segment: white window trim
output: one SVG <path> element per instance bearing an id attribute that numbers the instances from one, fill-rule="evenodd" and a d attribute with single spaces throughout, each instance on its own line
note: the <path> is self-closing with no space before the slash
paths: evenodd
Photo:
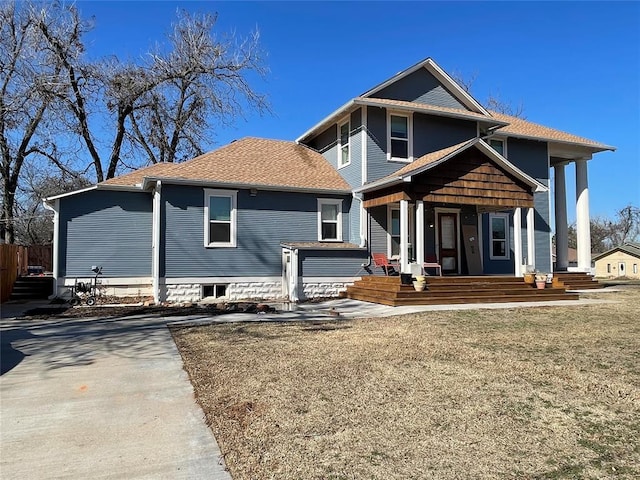
<path id="1" fill-rule="evenodd" d="M 237 190 L 204 189 L 204 246 L 207 248 L 235 248 L 237 245 Z M 227 197 L 231 198 L 230 233 L 230 242 L 209 242 L 209 226 L 210 222 L 209 217 L 209 200 L 210 196 Z"/>
<path id="2" fill-rule="evenodd" d="M 398 216 L 400 211 L 400 205 L 388 205 L 387 212 L 387 255 L 389 259 L 395 259 L 399 258 L 399 255 L 394 256 L 392 250 L 392 241 L 394 236 L 397 236 L 400 243 L 401 240 L 401 236 L 399 232 L 398 235 L 392 235 L 392 215 L 393 211 L 398 211 Z"/>
<path id="3" fill-rule="evenodd" d="M 489 256 L 491 260 L 510 260 L 510 230 L 509 213 L 489 213 L 489 240 L 490 244 L 489 249 Z M 492 222 L 493 218 L 502 218 L 505 223 L 505 256 L 497 256 L 493 254 L 493 244 L 494 240 L 493 237 Z"/>
<path id="4" fill-rule="evenodd" d="M 412 113 L 392 111 L 387 111 L 387 160 L 395 162 L 409 163 L 413 161 L 413 115 Z M 406 159 L 391 156 L 391 117 L 393 116 L 403 117 L 407 118 L 407 138 L 408 146 L 407 150 L 408 158 Z M 398 138 L 398 140 L 406 140 L 402 139 Z"/>
<path id="5" fill-rule="evenodd" d="M 501 155 L 505 158 L 507 158 L 508 153 L 507 146 L 508 145 L 506 137 L 492 137 L 488 139 L 488 143 L 491 148 L 491 146 L 490 141 L 498 141 L 502 143 L 503 148 L 503 152 Z"/>
<path id="6" fill-rule="evenodd" d="M 392 235 L 391 231 L 392 217 L 392 212 L 396 211 L 400 212 L 401 208 L 399 203 L 387 205 L 387 255 L 389 259 L 399 259 L 400 255 L 399 254 L 394 256 L 392 252 L 392 238 L 395 236 L 401 241 L 401 234 L 396 235 Z M 411 210 L 409 216 L 408 242 L 411 246 L 412 250 L 412 256 L 415 256 L 415 245 L 412 245 L 415 237 L 415 219 L 414 221 L 415 211 L 412 215 Z"/>
<path id="7" fill-rule="evenodd" d="M 318 241 L 323 242 L 342 242 L 343 235 L 342 228 L 342 209 L 343 199 L 325 199 L 319 198 L 317 201 L 317 215 Z M 338 205 L 337 226 L 337 239 L 322 239 L 322 205 Z"/>
<path id="8" fill-rule="evenodd" d="M 351 146 L 350 137 L 351 133 L 350 122 L 350 117 L 348 117 L 342 121 L 338 123 L 337 138 L 337 144 L 338 148 L 337 153 L 337 168 L 340 169 L 347 166 L 351 164 Z M 341 127 L 347 124 L 348 134 L 348 139 L 346 144 L 342 145 L 341 131 Z M 342 159 L 342 148 L 346 146 L 348 149 L 348 153 L 347 162 L 343 164 L 341 163 Z"/>

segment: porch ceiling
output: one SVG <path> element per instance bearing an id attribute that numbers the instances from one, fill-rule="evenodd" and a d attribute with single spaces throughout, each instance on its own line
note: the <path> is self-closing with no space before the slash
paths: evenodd
<path id="1" fill-rule="evenodd" d="M 364 206 L 367 208 L 405 200 L 413 201 L 420 200 L 431 203 L 466 205 L 475 205 L 486 211 L 520 207 L 533 207 L 533 188 L 493 161 L 478 149 L 471 148 L 461 152 L 448 160 L 425 172 L 412 176 L 410 180 L 373 191 L 364 192 Z"/>

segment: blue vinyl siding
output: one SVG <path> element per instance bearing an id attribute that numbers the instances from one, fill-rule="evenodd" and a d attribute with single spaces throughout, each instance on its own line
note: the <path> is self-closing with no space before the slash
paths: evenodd
<path id="1" fill-rule="evenodd" d="M 351 114 L 350 119 L 350 136 L 349 140 L 350 158 L 350 164 L 339 169 L 338 172 L 352 188 L 356 188 L 362 185 L 362 164 L 361 127 L 361 110 L 359 109 Z M 337 156 L 339 152 L 335 148 L 335 153 L 336 157 L 335 161 L 337 165 Z"/>
<path id="2" fill-rule="evenodd" d="M 367 121 L 368 125 L 367 132 L 367 182 L 372 182 L 391 174 L 407 164 L 400 162 L 391 162 L 387 161 L 387 143 L 386 110 L 381 108 L 368 108 Z"/>
<path id="3" fill-rule="evenodd" d="M 350 210 L 349 216 L 350 224 L 349 228 L 350 230 L 350 237 L 348 238 L 345 237 L 345 241 L 349 241 L 354 244 L 359 245 L 361 240 L 360 237 L 360 210 L 361 202 L 358 200 L 352 200 Z"/>
<path id="4" fill-rule="evenodd" d="M 550 209 L 549 192 L 540 192 L 534 194 L 534 198 L 535 218 L 534 222 L 535 226 L 535 263 L 536 269 L 542 272 L 552 272 L 551 245 Z M 548 186 L 549 182 L 541 179 L 542 183 Z"/>
<path id="5" fill-rule="evenodd" d="M 547 142 L 509 138 L 507 144 L 507 153 L 509 161 L 529 175 L 548 187 L 550 183 L 549 178 L 549 164 Z M 551 272 L 552 266 L 550 243 L 551 236 L 550 217 L 550 205 L 549 192 L 539 192 L 534 194 L 535 222 L 535 268 L 542 272 Z"/>
<path id="6" fill-rule="evenodd" d="M 152 196 L 148 193 L 94 190 L 60 199 L 59 244 L 59 276 L 76 277 L 92 277 L 91 266 L 102 266 L 104 277 L 143 277 L 151 275 L 152 255 Z"/>
<path id="7" fill-rule="evenodd" d="M 370 237 L 371 253 L 388 253 L 387 226 L 387 206 L 379 206 L 368 209 L 370 210 Z"/>
<path id="8" fill-rule="evenodd" d="M 164 185 L 162 193 L 165 207 L 163 236 L 164 254 L 161 264 L 161 275 L 168 277 L 234 276 L 273 276 L 282 274 L 281 253 L 281 243 L 318 241 L 317 214 L 317 195 L 312 194 L 259 191 L 253 198 L 247 190 L 239 190 L 237 195 L 237 248 L 204 248 L 204 192 L 203 188 Z M 342 226 L 344 239 L 350 238 L 349 217 L 351 197 L 321 195 L 320 198 L 343 198 Z"/>
<path id="9" fill-rule="evenodd" d="M 336 143 L 337 139 L 337 126 L 334 124 L 325 130 L 314 138 L 309 142 L 308 141 L 308 146 L 322 153 L 324 151 L 332 145 Z M 334 160 L 334 166 L 336 165 Z"/>
<path id="10" fill-rule="evenodd" d="M 386 87 L 373 95 L 373 97 L 407 101 L 412 101 L 432 105 L 467 110 L 433 75 L 424 68 L 421 68 Z"/>
<path id="11" fill-rule="evenodd" d="M 428 153 L 443 149 L 461 142 L 475 138 L 477 134 L 477 127 L 476 122 L 421 114 L 415 113 L 413 117 L 414 139 L 414 157 L 418 158 Z"/>
<path id="12" fill-rule="evenodd" d="M 540 181 L 549 179 L 549 169 L 547 144 L 543 142 L 528 140 L 509 138 L 507 142 L 507 154 L 509 162 L 513 164 L 527 174 Z"/>
<path id="13" fill-rule="evenodd" d="M 367 250 L 302 250 L 299 254 L 299 259 L 302 266 L 302 276 L 337 277 L 354 277 L 363 275 L 362 264 L 366 262 L 368 255 Z"/>

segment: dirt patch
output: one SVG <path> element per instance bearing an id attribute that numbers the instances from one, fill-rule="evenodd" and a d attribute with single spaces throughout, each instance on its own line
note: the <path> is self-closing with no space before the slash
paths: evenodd
<path id="1" fill-rule="evenodd" d="M 192 315 L 203 316 L 214 316 L 242 312 L 247 313 L 272 312 L 276 310 L 265 304 L 250 302 L 238 302 L 215 305 L 165 306 L 143 305 L 93 306 L 95 307 L 79 306 L 74 307 L 67 304 L 53 304 L 49 306 L 35 308 L 24 312 L 21 316 L 37 319 L 44 319 L 53 317 L 66 318 L 109 317 L 127 317 L 140 315 L 169 317 L 174 316 L 187 316 Z"/>
<path id="2" fill-rule="evenodd" d="M 266 324 L 228 324 L 172 329 L 206 418 L 219 443 L 234 480 L 264 478 L 344 479 L 563 478 L 640 478 L 640 307 L 640 289 L 632 288 L 614 294 L 594 293 L 589 297 L 616 300 L 620 303 L 583 306 L 437 312 L 388 318 L 333 322 Z"/>

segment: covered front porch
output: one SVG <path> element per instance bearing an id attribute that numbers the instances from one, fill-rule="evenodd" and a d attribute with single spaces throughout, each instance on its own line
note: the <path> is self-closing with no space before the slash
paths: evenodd
<path id="1" fill-rule="evenodd" d="M 367 228 L 367 242 L 372 253 L 384 253 L 397 260 L 402 273 L 417 273 L 425 263 L 440 263 L 443 275 L 506 275 L 520 277 L 527 268 L 550 272 L 550 228 L 536 212 L 536 201 L 548 204 L 548 190 L 546 186 L 520 171 L 479 138 L 423 157 L 406 166 L 391 176 L 361 188 L 362 202 Z M 536 245 L 543 251 L 536 252 Z"/>

